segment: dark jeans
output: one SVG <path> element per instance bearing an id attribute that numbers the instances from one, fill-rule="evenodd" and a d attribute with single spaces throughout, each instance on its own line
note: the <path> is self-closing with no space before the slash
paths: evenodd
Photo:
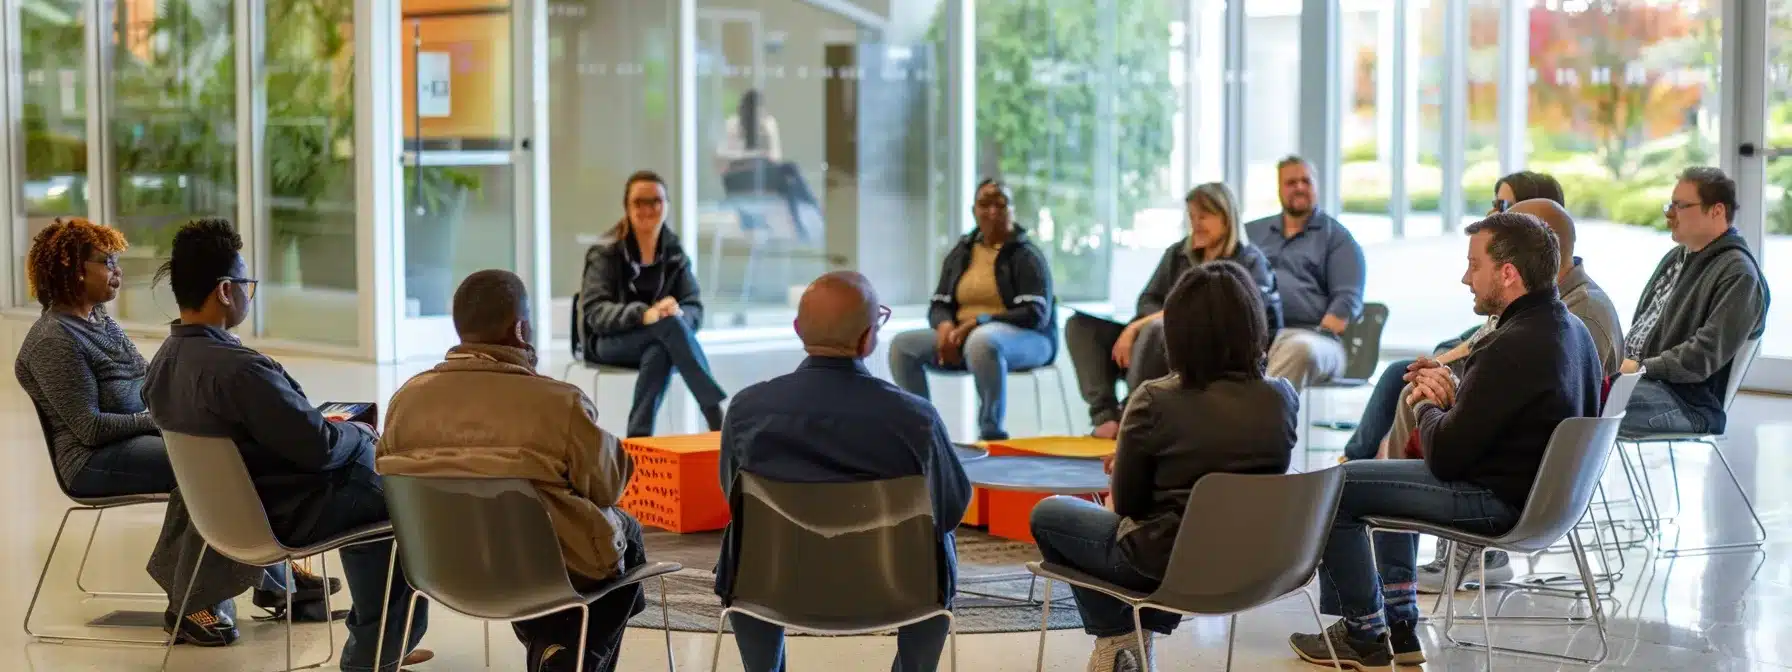
<path id="1" fill-rule="evenodd" d="M 730 617 L 745 672 L 783 672 L 788 668 L 784 653 L 784 627 L 761 621 L 745 614 L 733 613 Z M 945 616 L 938 616 L 920 622 L 899 628 L 897 632 L 897 654 L 890 667 L 891 672 L 931 672 L 938 669 L 942 651 L 950 632 L 950 623 Z M 868 665 L 861 669 L 872 669 Z"/>
<path id="2" fill-rule="evenodd" d="M 1620 435 L 1627 437 L 1644 437 L 1654 434 L 1681 433 L 1705 433 L 1709 431 L 1702 416 L 1694 412 L 1663 383 L 1655 380 L 1643 379 L 1638 381 L 1626 408 L 1626 414 L 1620 425 Z"/>
<path id="3" fill-rule="evenodd" d="M 393 564 L 390 591 L 386 587 L 387 573 L 393 546 L 391 541 L 345 546 L 339 553 L 352 603 L 345 623 L 348 633 L 341 657 L 341 669 L 356 672 L 372 671 L 375 651 L 380 636 L 381 608 L 387 609 L 382 670 L 396 670 L 398 661 L 418 643 L 427 629 L 427 600 L 417 604 L 410 640 L 405 647 L 396 646 L 403 632 L 406 611 L 413 591 L 405 578 L 402 563 Z M 295 531 L 290 538 L 282 534 L 281 541 L 290 546 L 306 546 L 351 529 L 389 520 L 381 479 L 372 467 L 370 456 L 333 472 L 332 500 L 309 529 Z"/>
<path id="4" fill-rule="evenodd" d="M 1124 406 L 1116 394 L 1116 383 L 1124 377 L 1129 394 L 1145 382 L 1170 374 L 1163 340 L 1161 319 L 1142 327 L 1133 345 L 1131 367 L 1123 369 L 1113 361 L 1112 351 L 1127 325 L 1094 316 L 1078 313 L 1069 317 L 1064 330 L 1065 346 L 1072 359 L 1082 397 L 1089 406 L 1092 425 L 1098 426 L 1106 422 L 1120 420 Z"/>
<path id="5" fill-rule="evenodd" d="M 1042 500 L 1031 513 L 1031 530 L 1045 562 L 1066 566 L 1127 589 L 1150 592 L 1157 588 L 1161 580 L 1146 576 L 1133 567 L 1118 545 L 1116 535 L 1121 517 L 1096 504 L 1080 499 L 1059 496 Z M 1087 634 L 1101 637 L 1128 635 L 1134 632 L 1132 607 L 1113 597 L 1097 591 L 1072 586 L 1072 591 Z M 1180 622 L 1180 615 L 1146 608 L 1138 615 L 1145 629 L 1160 634 L 1169 635 Z"/>
<path id="6" fill-rule="evenodd" d="M 730 195 L 770 192 L 780 194 L 784 198 L 791 217 L 793 229 L 800 240 L 810 241 L 812 234 L 804 224 L 801 212 L 803 206 L 819 208 L 819 204 L 803 178 L 797 163 L 786 161 L 780 162 L 761 157 L 732 161 L 723 175 L 725 194 Z"/>
<path id="7" fill-rule="evenodd" d="M 176 484 L 163 439 L 156 435 L 143 435 L 130 438 L 93 451 L 85 465 L 70 478 L 68 490 L 75 495 L 85 497 L 102 497 L 143 494 L 164 494 L 172 491 Z"/>
<path id="8" fill-rule="evenodd" d="M 708 363 L 692 330 L 683 318 L 668 318 L 628 332 L 596 337 L 591 355 L 598 364 L 638 368 L 635 390 L 627 425 L 628 437 L 652 436 L 654 421 L 675 370 L 702 408 L 718 407 L 726 395 L 710 373 Z"/>
<path id="9" fill-rule="evenodd" d="M 1351 619 L 1365 619 L 1383 612 L 1387 623 L 1416 623 L 1420 615 L 1416 597 L 1416 534 L 1378 533 L 1372 549 L 1365 533 L 1364 516 L 1389 516 L 1423 521 L 1478 534 L 1493 535 L 1503 533 L 1515 525 L 1519 513 L 1485 488 L 1466 482 L 1447 482 L 1437 479 L 1422 460 L 1370 460 L 1347 462 L 1344 466 L 1345 480 L 1334 523 L 1324 550 L 1320 567 L 1321 611 Z"/>
<path id="10" fill-rule="evenodd" d="M 1388 365 L 1377 380 L 1358 425 L 1345 447 L 1346 458 L 1350 460 L 1362 460 L 1373 459 L 1378 452 L 1379 445 L 1391 429 L 1400 400 L 1399 395 L 1407 383 L 1403 380 L 1407 367 L 1415 361 L 1409 359 L 1394 362 Z"/>
<path id="11" fill-rule="evenodd" d="M 642 586 L 635 584 L 615 590 L 589 605 L 589 619 L 584 631 L 586 635 L 586 670 L 592 672 L 611 672 L 616 669 L 623 636 L 629 619 L 645 608 Z M 551 645 L 558 645 L 569 651 L 577 650 L 582 614 L 578 609 L 567 609 L 550 615 L 512 623 L 514 633 L 529 653 L 524 668 L 533 672 L 570 672 L 576 669 L 577 656 L 564 653 L 552 657 L 547 665 L 537 668 L 540 654 Z M 620 523 L 627 542 L 622 554 L 624 571 L 643 565 L 646 561 L 642 529 L 634 517 L 619 511 Z M 603 582 L 574 574 L 571 581 L 578 590 L 589 591 Z"/>

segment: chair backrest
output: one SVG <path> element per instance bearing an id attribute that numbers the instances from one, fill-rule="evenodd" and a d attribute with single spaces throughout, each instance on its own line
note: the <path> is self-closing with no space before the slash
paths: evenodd
<path id="1" fill-rule="evenodd" d="M 262 503 L 235 442 L 231 438 L 197 436 L 164 430 L 162 435 L 180 493 L 194 526 L 212 549 L 231 559 L 244 564 L 263 566 L 272 564 L 286 558 L 286 551 L 273 533 Z"/>
<path id="2" fill-rule="evenodd" d="M 1390 311 L 1385 304 L 1371 302 L 1364 304 L 1360 317 L 1348 325 L 1342 337 L 1346 355 L 1344 371 L 1340 377 L 1357 380 L 1372 380 L 1380 358 L 1380 342 Z"/>
<path id="3" fill-rule="evenodd" d="M 1738 394 L 1744 379 L 1759 351 L 1761 344 L 1760 338 L 1751 338 L 1746 341 L 1730 363 L 1730 377 L 1726 383 L 1725 394 L 1723 404 L 1726 414 Z"/>
<path id="4" fill-rule="evenodd" d="M 792 625 L 823 629 L 842 623 L 894 623 L 926 609 L 942 607 L 939 561 L 943 549 L 936 530 L 926 480 L 920 476 L 851 483 L 792 483 L 769 480 L 743 472 L 737 481 L 739 508 L 736 520 L 739 550 L 732 599 L 770 608 Z"/>
<path id="5" fill-rule="evenodd" d="M 570 329 L 571 353 L 575 361 L 582 361 L 584 346 L 582 312 L 580 308 L 580 294 L 576 291 L 572 296 L 569 321 Z"/>
<path id="6" fill-rule="evenodd" d="M 1553 432 L 1523 511 L 1513 529 L 1501 538 L 1507 541 L 1501 547 L 1510 551 L 1527 553 L 1543 550 L 1559 540 L 1584 517 L 1602 476 L 1622 419 L 1621 413 L 1618 417 L 1584 418 L 1569 418 L 1562 421 Z"/>
<path id="7" fill-rule="evenodd" d="M 406 579 L 414 588 L 455 611 L 483 619 L 504 620 L 527 617 L 548 607 L 576 603 L 580 598 L 570 581 L 550 515 L 529 480 L 510 478 L 444 478 L 386 475 L 383 479 L 385 496 Z"/>
<path id="8" fill-rule="evenodd" d="M 53 429 L 48 415 L 35 399 L 30 399 L 38 420 L 52 469 L 52 478 L 64 495 L 72 499 L 77 499 L 63 482 L 61 476 L 55 470 L 56 458 L 55 449 L 53 444 L 54 438 Z"/>
<path id="9" fill-rule="evenodd" d="M 1308 583 L 1317 568 L 1335 516 L 1343 482 L 1343 469 L 1335 467 L 1319 471 L 1284 475 L 1207 474 L 1196 481 L 1180 526 L 1164 580 L 1151 597 L 1151 601 L 1192 612 L 1218 614 L 1239 612 L 1272 601 Z"/>
<path id="10" fill-rule="evenodd" d="M 1613 379 L 1607 393 L 1603 404 L 1601 417 L 1612 418 L 1622 417 L 1626 409 L 1629 399 L 1642 375 L 1640 371 L 1632 374 L 1622 374 Z"/>

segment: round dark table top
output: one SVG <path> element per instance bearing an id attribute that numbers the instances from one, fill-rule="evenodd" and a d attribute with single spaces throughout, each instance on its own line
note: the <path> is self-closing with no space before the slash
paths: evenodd
<path id="1" fill-rule="evenodd" d="M 1110 488 L 1110 481 L 1099 460 L 1036 456 L 993 456 L 963 464 L 968 477 L 974 486 L 987 489 L 1034 492 L 1063 495 L 1074 495 L 1104 492 Z"/>
<path id="2" fill-rule="evenodd" d="M 954 450 L 961 462 L 966 462 L 983 459 L 989 456 L 988 449 L 974 444 L 954 443 Z"/>

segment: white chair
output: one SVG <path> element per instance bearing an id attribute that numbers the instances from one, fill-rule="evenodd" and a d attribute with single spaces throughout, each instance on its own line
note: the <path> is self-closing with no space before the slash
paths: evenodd
<path id="1" fill-rule="evenodd" d="M 592 363 L 584 357 L 584 328 L 580 306 L 580 295 L 576 293 L 572 295 L 571 312 L 571 359 L 558 379 L 567 382 L 573 382 L 570 377 L 576 368 L 591 373 L 590 396 L 594 404 L 600 393 L 599 382 L 604 375 L 633 375 L 639 372 L 636 368 Z"/>

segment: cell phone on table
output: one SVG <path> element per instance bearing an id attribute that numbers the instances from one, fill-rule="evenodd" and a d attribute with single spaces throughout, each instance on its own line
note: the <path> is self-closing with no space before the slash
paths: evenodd
<path id="1" fill-rule="evenodd" d="M 369 402 L 325 402 L 317 407 L 318 412 L 327 420 L 338 421 L 360 422 L 378 428 L 377 413 L 377 405 Z"/>

